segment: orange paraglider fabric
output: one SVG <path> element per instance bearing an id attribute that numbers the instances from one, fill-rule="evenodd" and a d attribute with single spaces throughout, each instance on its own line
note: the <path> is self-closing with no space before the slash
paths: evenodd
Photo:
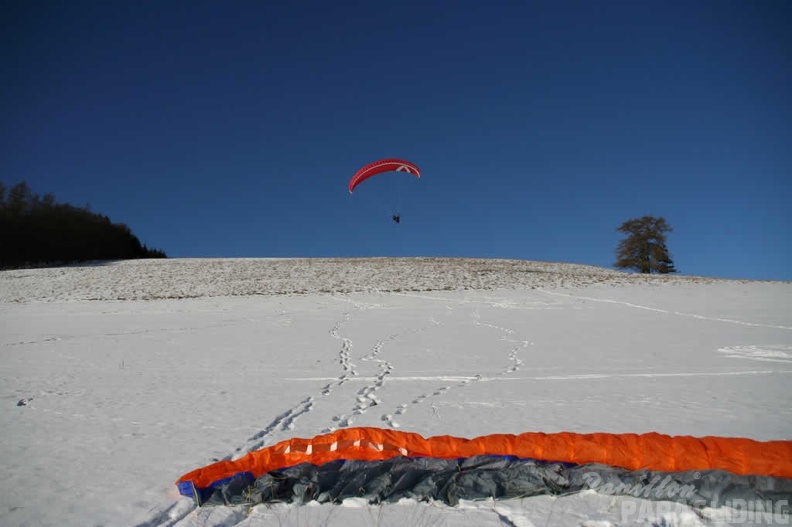
<path id="1" fill-rule="evenodd" d="M 248 473 L 256 478 L 271 471 L 306 463 L 319 465 L 338 460 L 380 461 L 399 456 L 451 459 L 485 455 L 505 456 L 581 465 L 595 463 L 633 470 L 650 470 L 668 472 L 703 470 L 723 470 L 736 474 L 792 478 L 792 441 L 775 441 L 761 442 L 745 438 L 670 436 L 656 433 L 634 434 L 614 434 L 602 433 L 582 434 L 567 432 L 549 434 L 530 432 L 517 435 L 495 434 L 469 439 L 450 436 L 423 437 L 419 434 L 376 428 L 361 427 L 344 429 L 307 439 L 297 438 L 286 440 L 246 455 L 234 461 L 221 461 L 195 470 L 181 477 L 176 483 L 182 495 L 191 496 L 193 488 L 202 489 L 240 473 Z"/>

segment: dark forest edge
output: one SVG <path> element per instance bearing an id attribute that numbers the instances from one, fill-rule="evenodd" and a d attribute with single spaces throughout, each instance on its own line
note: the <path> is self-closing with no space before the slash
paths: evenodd
<path id="1" fill-rule="evenodd" d="M 51 193 L 40 196 L 34 193 L 24 181 L 8 188 L 0 181 L 0 268 L 14 268 L 48 266 L 87 262 L 147 258 L 167 258 L 162 250 L 149 248 L 138 239 L 126 224 L 112 222 L 107 216 L 89 211 L 88 207 L 79 207 L 65 203 L 59 203 Z"/>

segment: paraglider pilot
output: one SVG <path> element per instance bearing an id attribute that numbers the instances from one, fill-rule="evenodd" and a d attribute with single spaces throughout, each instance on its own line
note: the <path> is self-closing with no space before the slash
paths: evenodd
<path id="1" fill-rule="evenodd" d="M 396 214 L 392 216 L 392 220 L 396 223 L 400 223 L 400 216 L 397 214 Z"/>

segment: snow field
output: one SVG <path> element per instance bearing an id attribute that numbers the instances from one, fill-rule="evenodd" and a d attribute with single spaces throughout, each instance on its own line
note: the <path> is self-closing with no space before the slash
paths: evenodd
<path id="1" fill-rule="evenodd" d="M 259 506 L 250 510 L 219 507 L 198 509 L 176 494 L 174 481 L 185 472 L 219 459 L 230 459 L 290 437 L 306 437 L 349 426 L 391 427 L 423 434 L 464 436 L 531 431 L 620 432 L 739 436 L 763 440 L 792 438 L 792 284 L 665 277 L 641 277 L 581 266 L 527 262 L 426 259 L 318 260 L 170 260 L 0 272 L 0 452 L 5 474 L 0 495 L 0 522 L 4 525 L 463 525 L 527 525 L 712 524 L 723 511 L 681 513 L 644 504 L 645 519 L 639 516 L 640 502 L 590 492 L 575 496 L 469 503 L 454 508 L 411 502 L 371 506 L 352 501 L 341 506 Z M 323 292 L 332 284 L 343 292 Z M 471 289 L 480 278 L 484 289 Z"/>

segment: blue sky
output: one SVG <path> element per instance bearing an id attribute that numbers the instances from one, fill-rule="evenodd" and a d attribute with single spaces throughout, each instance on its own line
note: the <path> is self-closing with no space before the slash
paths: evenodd
<path id="1" fill-rule="evenodd" d="M 667 242 L 680 273 L 723 277 L 792 279 L 792 70 L 791 3 L 783 0 L 702 1 L 370 2 L 146 1 L 3 2 L 0 66 L 0 179 L 8 185 L 25 179 L 36 193 L 53 192 L 59 200 L 89 207 L 131 227 L 143 242 L 177 257 L 466 256 L 574 262 L 611 267 L 622 221 L 645 215 L 664 216 L 674 229 Z M 403 157 L 419 164 L 423 178 L 390 173 L 365 182 L 350 196 L 346 184 L 359 167 L 382 157 Z M 398 207 L 403 223 L 395 225 L 389 215 Z"/>

